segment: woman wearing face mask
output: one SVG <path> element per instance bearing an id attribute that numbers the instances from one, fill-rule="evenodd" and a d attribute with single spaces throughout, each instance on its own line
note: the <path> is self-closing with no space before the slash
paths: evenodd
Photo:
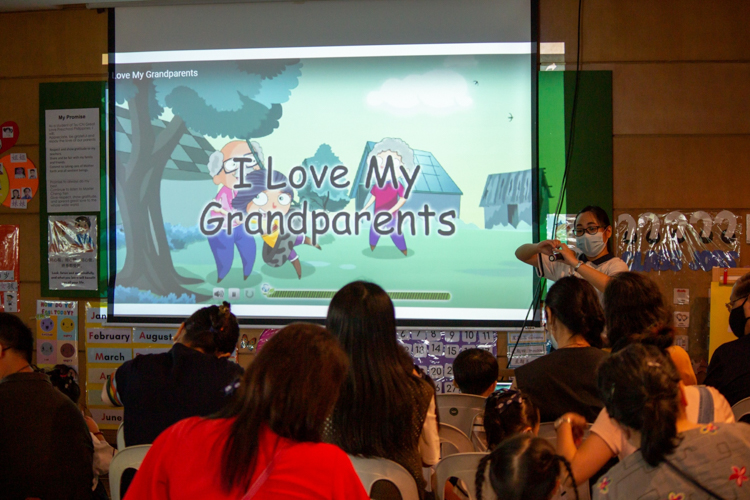
<path id="1" fill-rule="evenodd" d="M 546 240 L 536 244 L 524 244 L 517 249 L 515 254 L 518 259 L 535 267 L 540 277 L 556 281 L 563 277 L 572 275 L 584 279 L 594 286 L 600 300 L 610 277 L 620 272 L 628 271 L 627 265 L 610 251 L 608 244 L 613 232 L 607 213 L 599 206 L 587 206 L 578 213 L 573 234 L 576 239 L 576 249 L 571 248 L 557 240 Z M 550 261 L 550 255 L 560 254 L 563 260 Z"/>
<path id="2" fill-rule="evenodd" d="M 608 355 L 601 350 L 602 342 L 601 334 L 605 324 L 605 317 L 594 288 L 584 280 L 571 276 L 559 279 L 549 290 L 545 302 L 548 333 L 556 350 L 515 370 L 515 384 L 539 408 L 542 422 L 553 422 L 569 411 L 584 416 L 587 422 L 593 422 L 603 407 L 596 384 L 596 368 Z"/>
<path id="3" fill-rule="evenodd" d="M 719 346 L 712 355 L 704 383 L 717 389 L 727 400 L 730 405 L 750 396 L 750 365 L 747 361 L 750 357 L 750 272 L 738 279 L 733 287 L 727 307 L 730 311 L 729 318 L 729 326 L 737 339 Z"/>

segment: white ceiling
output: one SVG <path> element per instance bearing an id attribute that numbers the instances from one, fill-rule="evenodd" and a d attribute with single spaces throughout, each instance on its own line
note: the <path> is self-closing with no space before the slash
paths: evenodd
<path id="1" fill-rule="evenodd" d="M 244 3 L 264 1 L 295 1 L 293 0 L 222 0 L 218 1 L 206 0 L 95 0 L 88 2 L 65 0 L 0 0 L 0 12 L 27 11 L 34 10 L 57 9 L 70 5 L 85 6 L 89 8 L 94 8 L 133 5 L 163 5 L 186 4 L 227 3 Z"/>

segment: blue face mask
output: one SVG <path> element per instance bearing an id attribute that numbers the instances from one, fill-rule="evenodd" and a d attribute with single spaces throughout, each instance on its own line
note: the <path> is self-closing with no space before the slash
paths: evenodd
<path id="1" fill-rule="evenodd" d="M 576 246 L 588 257 L 594 257 L 600 254 L 606 246 L 606 242 L 604 241 L 602 232 L 598 232 L 593 235 L 586 233 L 581 236 L 576 238 Z"/>

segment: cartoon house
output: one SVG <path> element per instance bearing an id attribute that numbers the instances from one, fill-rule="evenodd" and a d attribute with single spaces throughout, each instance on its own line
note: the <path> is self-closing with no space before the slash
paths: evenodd
<path id="1" fill-rule="evenodd" d="M 210 154 L 216 149 L 201 135 L 188 131 L 182 135 L 178 144 L 173 151 L 164 171 L 163 178 L 165 179 L 205 181 L 211 177 L 208 171 L 207 165 Z M 120 106 L 116 106 L 116 125 L 115 130 L 118 159 L 124 163 L 128 161 L 131 150 L 131 141 L 132 129 L 129 110 Z M 160 119 L 152 119 L 151 123 L 157 135 L 170 123 Z"/>
<path id="2" fill-rule="evenodd" d="M 463 193 L 431 152 L 414 149 L 414 164 L 421 167 L 416 183 L 409 197 L 402 210 L 410 210 L 416 212 L 422 209 L 426 202 L 433 211 L 440 213 L 452 209 L 456 210 L 457 219 L 460 215 L 460 203 Z M 368 198 L 369 190 L 365 185 L 368 170 L 367 159 L 373 148 L 377 143 L 373 141 L 368 141 L 365 146 L 350 194 L 350 198 L 355 200 L 356 211 L 362 210 Z"/>
<path id="3" fill-rule="evenodd" d="M 518 227 L 521 220 L 532 226 L 533 218 L 532 204 L 533 200 L 532 181 L 532 171 L 529 169 L 520 171 L 488 175 L 479 207 L 484 207 L 485 215 L 485 228 L 490 229 L 498 225 Z M 547 182 L 543 169 L 540 169 L 541 180 L 540 184 L 542 205 L 540 209 L 540 213 L 548 213 L 548 200 L 551 196 L 550 187 Z"/>

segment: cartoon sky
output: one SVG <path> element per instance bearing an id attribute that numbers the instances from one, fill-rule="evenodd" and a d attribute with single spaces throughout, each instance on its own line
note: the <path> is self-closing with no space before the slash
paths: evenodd
<path id="1" fill-rule="evenodd" d="M 273 157 L 274 168 L 286 173 L 305 158 L 313 155 L 321 143 L 328 143 L 349 169 L 349 180 L 354 178 L 366 141 L 378 141 L 385 137 L 400 137 L 414 148 L 432 152 L 463 192 L 460 219 L 483 228 L 484 214 L 479 205 L 487 174 L 520 170 L 531 167 L 531 70 L 529 56 L 496 55 L 491 56 L 451 56 L 338 59 L 303 59 L 298 86 L 284 105 L 279 128 L 270 136 L 257 139 L 262 145 L 265 154 Z M 231 137 L 206 138 L 219 150 Z M 161 118 L 171 119 L 168 109 Z"/>

